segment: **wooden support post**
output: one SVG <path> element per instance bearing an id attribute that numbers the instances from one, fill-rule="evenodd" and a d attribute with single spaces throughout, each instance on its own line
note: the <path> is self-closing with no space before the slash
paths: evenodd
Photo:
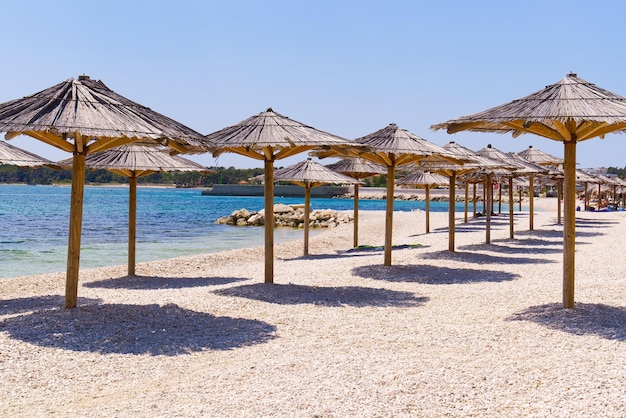
<path id="1" fill-rule="evenodd" d="M 466 180 L 464 187 L 465 185 L 464 194 L 464 223 L 468 223 L 468 208 L 469 188 L 469 184 Z"/>
<path id="2" fill-rule="evenodd" d="M 305 189 L 305 197 L 304 220 L 304 256 L 308 256 L 309 238 L 309 233 L 310 211 L 311 187 L 308 183 Z"/>
<path id="3" fill-rule="evenodd" d="M 384 258 L 384 266 L 391 266 L 392 240 L 393 219 L 394 201 L 395 193 L 394 195 L 395 170 L 395 166 L 389 165 L 387 173 L 387 184 L 386 207 L 385 235 Z"/>
<path id="4" fill-rule="evenodd" d="M 274 271 L 274 173 L 273 160 L 264 159 L 264 195 L 265 217 L 265 238 L 265 283 L 273 283 Z"/>
<path id="5" fill-rule="evenodd" d="M 493 189 L 492 188 L 491 175 L 488 174 L 485 181 L 485 188 L 487 201 L 486 210 L 486 243 L 489 244 L 491 243 L 490 232 L 491 223 L 492 201 L 492 194 Z"/>
<path id="6" fill-rule="evenodd" d="M 513 239 L 514 237 L 514 203 L 513 184 L 513 180 L 512 176 L 508 178 L 509 198 L 509 222 L 510 238 Z"/>
<path id="7" fill-rule="evenodd" d="M 563 263 L 563 305 L 565 309 L 574 308 L 575 259 L 575 221 L 576 177 L 575 173 L 576 167 L 576 140 L 564 141 L 564 233 L 563 238 L 564 242 Z"/>
<path id="8" fill-rule="evenodd" d="M 557 197 L 558 201 L 557 204 L 557 224 L 561 224 L 562 222 L 562 206 L 561 202 L 563 198 L 563 180 L 559 179 L 557 183 Z"/>
<path id="9" fill-rule="evenodd" d="M 473 184 L 473 200 L 472 198 L 473 204 L 473 217 L 475 218 L 477 214 L 477 184 L 475 181 Z"/>
<path id="10" fill-rule="evenodd" d="M 523 197 L 522 192 L 522 188 L 520 187 L 518 191 L 519 195 L 519 209 L 520 213 L 522 209 L 522 199 Z"/>
<path id="11" fill-rule="evenodd" d="M 82 222 L 85 169 L 85 160 L 86 156 L 84 152 L 74 151 L 72 166 L 72 180 L 69 229 L 67 267 L 65 302 L 65 307 L 69 309 L 75 308 L 77 304 L 77 298 L 79 274 Z"/>
<path id="12" fill-rule="evenodd" d="M 449 251 L 454 252 L 455 250 L 455 197 L 456 193 L 455 190 L 456 176 L 456 172 L 452 172 L 449 178 Z"/>
<path id="13" fill-rule="evenodd" d="M 136 213 L 137 177 L 134 173 L 129 179 L 129 198 L 128 231 L 128 276 L 135 276 L 136 254 Z"/>
<path id="14" fill-rule="evenodd" d="M 500 214 L 502 213 L 501 208 L 502 210 L 502 183 L 500 182 L 498 182 L 498 191 L 499 189 L 498 198 L 499 198 L 498 205 L 498 213 Z"/>
<path id="15" fill-rule="evenodd" d="M 354 184 L 354 207 L 353 214 L 354 222 L 353 229 L 354 227 L 353 234 L 353 247 L 356 248 L 358 247 L 358 229 L 359 231 L 358 222 L 358 217 L 359 195 L 359 184 Z"/>
<path id="16" fill-rule="evenodd" d="M 429 185 L 426 185 L 425 189 L 426 197 L 425 206 L 426 204 L 426 233 L 430 233 L 430 189 Z"/>
<path id="17" fill-rule="evenodd" d="M 584 209 L 585 211 L 589 210 L 589 200 L 590 202 L 588 191 L 588 182 L 585 182 L 584 185 L 585 189 L 584 194 L 584 200 L 585 198 L 584 205 Z M 565 200 L 565 195 L 564 198 Z"/>
<path id="18" fill-rule="evenodd" d="M 529 176 L 530 191 L 529 196 L 529 210 L 530 214 L 529 221 L 529 229 L 530 231 L 534 230 L 534 176 L 530 175 L 532 176 Z"/>

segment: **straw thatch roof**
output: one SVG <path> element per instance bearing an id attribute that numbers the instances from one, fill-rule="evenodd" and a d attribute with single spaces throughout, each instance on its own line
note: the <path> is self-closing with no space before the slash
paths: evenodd
<path id="1" fill-rule="evenodd" d="M 502 162 L 494 160 L 490 158 L 478 155 L 477 153 L 453 141 L 452 141 L 442 147 L 453 154 L 466 159 L 463 165 L 424 161 L 419 163 L 424 169 L 440 174 L 449 176 L 454 173 L 459 175 L 477 171 L 483 172 L 496 170 L 507 165 Z"/>
<path id="2" fill-rule="evenodd" d="M 67 140 L 71 139 L 92 146 L 91 152 L 105 149 L 121 138 L 127 143 L 131 140 L 151 140 L 177 148 L 181 152 L 189 151 L 202 152 L 210 150 L 210 144 L 202 135 L 178 122 L 124 97 L 111 90 L 101 81 L 93 80 L 84 75 L 76 79 L 72 78 L 32 95 L 0 104 L 0 131 L 7 132 L 7 139 L 22 134 L 26 134 L 69 152 L 73 152 L 74 146 Z M 98 146 L 92 143 L 98 137 Z M 104 146 L 103 142 L 110 143 Z"/>
<path id="3" fill-rule="evenodd" d="M 446 129 L 449 134 L 466 130 L 482 132 L 512 133 L 514 137 L 524 133 L 531 133 L 559 141 L 567 141 L 574 139 L 578 142 L 598 136 L 602 137 L 607 133 L 626 129 L 626 99 L 577 77 L 577 74 L 570 73 L 560 81 L 541 90 L 511 102 L 476 113 L 431 126 L 433 130 Z"/>
<path id="4" fill-rule="evenodd" d="M 360 158 L 345 158 L 337 162 L 325 166 L 334 171 L 344 174 L 353 178 L 360 179 L 372 176 L 386 173 L 386 167 Z"/>
<path id="5" fill-rule="evenodd" d="M 526 149 L 517 153 L 519 155 L 530 162 L 541 165 L 554 166 L 562 165 L 564 162 L 564 160 L 535 148 L 531 145 Z"/>
<path id="6" fill-rule="evenodd" d="M 23 167 L 52 166 L 56 165 L 54 163 L 44 158 L 37 155 L 21 149 L 9 144 L 4 141 L 0 141 L 0 164 L 13 165 Z"/>
<path id="7" fill-rule="evenodd" d="M 425 160 L 446 162 L 451 163 L 461 163 L 466 160 L 449 152 L 442 147 L 416 135 L 405 129 L 399 128 L 396 124 L 392 123 L 386 127 L 367 135 L 353 140 L 357 143 L 367 146 L 371 151 L 361 152 L 361 157 L 366 158 L 379 164 L 398 166 L 403 164 Z"/>
<path id="8" fill-rule="evenodd" d="M 332 170 L 317 162 L 313 161 L 310 158 L 306 160 L 282 169 L 276 170 L 274 174 L 274 180 L 287 181 L 306 187 L 315 187 L 316 185 L 337 183 L 340 184 L 359 184 L 363 183 L 348 176 Z"/>
<path id="9" fill-rule="evenodd" d="M 134 143 L 97 153 L 91 154 L 86 157 L 86 166 L 91 169 L 106 169 L 127 177 L 135 175 L 139 172 L 143 175 L 149 174 L 161 171 L 210 171 L 207 167 L 177 155 L 170 155 L 169 149 L 158 146 Z M 72 157 L 58 162 L 59 166 L 71 167 L 72 163 Z"/>
<path id="10" fill-rule="evenodd" d="M 341 147 L 353 145 L 350 141 L 333 134 L 319 130 L 291 119 L 276 112 L 270 108 L 265 111 L 253 116 L 238 123 L 207 135 L 206 138 L 217 146 L 214 156 L 218 156 L 225 152 L 231 152 L 257 159 L 264 160 L 270 157 L 274 159 L 282 159 L 306 151 L 322 147 Z"/>
<path id="11" fill-rule="evenodd" d="M 408 185 L 412 185 L 418 187 L 435 187 L 450 184 L 447 178 L 439 174 L 419 170 L 407 176 L 396 181 L 397 184 Z"/>

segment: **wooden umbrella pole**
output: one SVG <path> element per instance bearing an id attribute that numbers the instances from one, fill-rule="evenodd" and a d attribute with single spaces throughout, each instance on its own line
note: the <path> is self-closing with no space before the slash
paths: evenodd
<path id="1" fill-rule="evenodd" d="M 137 183 L 137 177 L 134 173 L 129 179 L 129 209 L 128 232 L 128 276 L 135 276 L 136 252 L 136 205 Z"/>
<path id="2" fill-rule="evenodd" d="M 498 205 L 498 213 L 501 214 L 502 212 L 502 183 L 500 182 L 498 182 L 498 192 L 499 190 L 498 197 L 499 198 Z"/>
<path id="3" fill-rule="evenodd" d="M 561 224 L 562 222 L 562 207 L 561 202 L 563 198 L 563 180 L 559 179 L 557 183 L 557 224 Z"/>
<path id="4" fill-rule="evenodd" d="M 464 193 L 464 223 L 468 223 L 468 210 L 469 190 L 469 185 L 467 181 L 465 182 Z"/>
<path id="5" fill-rule="evenodd" d="M 449 241 L 449 251 L 454 252 L 455 250 L 455 194 L 456 172 L 452 172 L 449 178 Z"/>
<path id="6" fill-rule="evenodd" d="M 394 203 L 394 192 L 395 170 L 395 166 L 389 165 L 387 173 L 387 184 L 386 207 L 385 237 L 384 260 L 384 266 L 391 266 L 392 238 L 393 217 Z"/>
<path id="7" fill-rule="evenodd" d="M 509 222 L 510 238 L 513 239 L 514 237 L 514 203 L 513 184 L 513 180 L 512 176 L 508 178 L 509 198 Z"/>
<path id="8" fill-rule="evenodd" d="M 576 178 L 575 173 L 576 167 L 576 140 L 564 141 L 564 233 L 563 238 L 564 242 L 563 263 L 563 305 L 565 309 L 574 308 L 574 288 L 575 266 L 575 216 Z"/>
<path id="9" fill-rule="evenodd" d="M 305 188 L 305 197 L 304 220 L 304 256 L 308 256 L 309 238 L 309 229 L 310 209 L 311 187 L 308 183 Z"/>
<path id="10" fill-rule="evenodd" d="M 425 195 L 426 201 L 425 200 L 426 209 L 426 233 L 430 233 L 430 189 L 429 185 L 426 185 L 425 189 L 426 197 Z"/>
<path id="11" fill-rule="evenodd" d="M 477 207 L 476 209 L 477 203 L 477 184 L 475 181 L 473 184 L 473 200 L 472 198 L 473 204 L 473 216 L 475 219 L 477 212 Z"/>
<path id="12" fill-rule="evenodd" d="M 522 207 L 522 188 L 520 187 L 518 191 L 519 193 L 519 210 L 521 213 Z"/>
<path id="13" fill-rule="evenodd" d="M 359 195 L 359 184 L 355 184 L 354 187 L 354 209 L 353 214 L 354 222 L 353 243 L 354 249 L 358 247 L 358 217 Z"/>
<path id="14" fill-rule="evenodd" d="M 69 309 L 75 308 L 77 304 L 77 298 L 81 237 L 84 187 L 85 171 L 85 162 L 86 156 L 84 152 L 74 151 L 72 166 L 72 181 L 70 211 L 67 269 L 66 282 L 65 307 Z"/>
<path id="15" fill-rule="evenodd" d="M 273 283 L 274 269 L 274 185 L 274 173 L 273 160 L 264 159 L 264 194 L 265 216 L 265 283 Z"/>
<path id="16" fill-rule="evenodd" d="M 486 209 L 487 207 L 486 214 L 486 244 L 490 244 L 491 240 L 490 235 L 491 220 L 492 202 L 492 188 L 491 175 L 487 175 L 485 182 L 485 187 L 487 202 Z"/>
<path id="17" fill-rule="evenodd" d="M 598 212 L 601 208 L 602 198 L 601 188 L 601 184 L 599 181 L 598 186 L 598 192 L 596 209 Z"/>
<path id="18" fill-rule="evenodd" d="M 532 176 L 529 176 L 530 191 L 529 196 L 529 210 L 530 214 L 529 221 L 529 230 L 534 230 L 534 176 L 530 175 Z"/>
<path id="19" fill-rule="evenodd" d="M 584 194 L 584 199 L 585 199 L 584 203 L 584 207 L 585 211 L 589 210 L 589 203 L 588 186 L 588 182 L 585 182 L 584 185 L 585 189 Z"/>

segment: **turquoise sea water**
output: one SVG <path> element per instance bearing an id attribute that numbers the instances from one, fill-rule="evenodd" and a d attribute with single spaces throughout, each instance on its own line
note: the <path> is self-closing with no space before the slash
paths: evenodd
<path id="1" fill-rule="evenodd" d="M 239 209 L 259 210 L 263 208 L 263 197 L 201 196 L 201 189 L 184 189 L 139 187 L 137 193 L 137 235 L 136 252 L 137 262 L 161 259 L 263 245 L 263 227 L 238 227 L 214 224 L 217 219 Z M 70 186 L 56 186 L 0 185 L 0 278 L 65 271 L 67 259 L 67 241 L 69 222 Z M 81 268 L 127 264 L 128 214 L 128 187 L 86 186 L 84 195 L 83 224 L 81 243 Z M 348 199 L 318 199 L 311 200 L 312 209 L 352 210 L 353 202 Z M 302 229 L 276 228 L 275 237 L 276 243 L 303 238 Z M 395 211 L 425 210 L 425 202 L 407 201 L 395 201 Z M 359 200 L 359 210 L 384 210 L 386 202 L 382 200 Z M 304 198 L 275 198 L 277 203 L 293 204 L 304 203 Z M 431 202 L 431 211 L 448 211 L 447 203 Z M 457 211 L 463 211 L 463 204 L 457 204 Z"/>

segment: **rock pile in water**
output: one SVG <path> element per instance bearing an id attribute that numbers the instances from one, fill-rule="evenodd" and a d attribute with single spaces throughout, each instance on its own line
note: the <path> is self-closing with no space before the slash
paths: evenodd
<path id="1" fill-rule="evenodd" d="M 275 223 L 277 227 L 285 227 L 304 228 L 304 209 L 301 205 L 295 206 L 280 204 L 275 204 L 274 211 Z M 311 211 L 309 217 L 309 227 L 314 228 L 335 227 L 342 223 L 349 223 L 353 221 L 353 217 L 347 213 L 326 209 Z M 228 216 L 220 217 L 215 223 L 238 226 L 261 226 L 265 224 L 264 210 L 256 212 L 243 208 L 233 212 Z"/>

